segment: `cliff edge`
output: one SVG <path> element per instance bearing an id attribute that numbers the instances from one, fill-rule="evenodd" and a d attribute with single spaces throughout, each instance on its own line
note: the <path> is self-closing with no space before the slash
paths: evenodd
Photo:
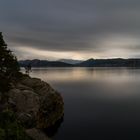
<path id="1" fill-rule="evenodd" d="M 63 117 L 64 111 L 64 105 L 63 100 L 60 94 L 56 91 L 47 83 L 41 80 L 36 78 L 32 78 L 27 75 L 22 75 L 22 76 L 18 82 L 13 82 L 12 81 L 10 90 L 4 95 L 6 97 L 5 102 L 2 96 L 1 98 L 4 103 L 0 106 L 2 111 L 7 109 L 13 112 L 14 112 L 17 121 L 22 125 L 24 129 L 26 134 L 32 138 L 34 140 L 40 140 L 40 139 L 44 140 L 48 140 L 47 136 L 40 130 L 45 129 L 55 125 L 55 123 Z"/>

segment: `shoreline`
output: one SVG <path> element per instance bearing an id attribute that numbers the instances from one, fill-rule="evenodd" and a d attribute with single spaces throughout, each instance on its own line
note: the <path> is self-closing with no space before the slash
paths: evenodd
<path id="1" fill-rule="evenodd" d="M 31 78 L 31 77 L 27 75 L 21 74 L 21 79 L 15 82 L 14 80 L 11 84 L 11 88 L 8 92 L 4 94 L 7 99 L 6 100 L 3 104 L 3 108 L 2 111 L 4 111 L 8 108 L 8 112 L 13 112 L 16 118 L 16 121 L 20 123 L 21 126 L 23 126 L 24 132 L 30 137 L 34 140 L 39 140 L 43 138 L 44 140 L 48 140 L 48 136 L 41 130 L 49 129 L 51 127 L 55 126 L 55 125 L 64 115 L 64 103 L 61 94 L 59 93 L 55 90 L 47 83 L 37 78 Z"/>

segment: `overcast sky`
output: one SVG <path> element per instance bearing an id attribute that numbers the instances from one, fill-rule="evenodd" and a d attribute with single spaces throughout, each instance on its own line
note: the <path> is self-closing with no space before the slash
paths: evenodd
<path id="1" fill-rule="evenodd" d="M 6 42 L 11 50 L 17 55 L 18 59 L 33 59 L 37 58 L 42 59 L 51 59 L 69 58 L 78 59 L 99 58 L 108 58 L 121 57 L 125 58 L 136 57 L 140 57 L 140 0 L 0 0 L 0 31 L 2 31 Z"/>

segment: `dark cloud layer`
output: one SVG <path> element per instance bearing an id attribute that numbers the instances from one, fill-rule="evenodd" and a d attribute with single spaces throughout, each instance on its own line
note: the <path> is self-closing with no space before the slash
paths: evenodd
<path id="1" fill-rule="evenodd" d="M 99 57 L 105 53 L 111 57 L 118 56 L 113 53 L 109 53 L 117 50 L 124 51 L 124 57 L 139 56 L 138 51 L 140 51 L 140 40 L 139 42 L 140 34 L 140 0 L 23 0 L 1 0 L 0 5 L 0 30 L 3 31 L 5 36 L 8 43 L 14 50 L 24 46 L 38 50 L 61 52 L 61 51 L 78 52 L 82 52 L 81 56 L 82 55 L 93 52 L 93 54 L 100 54 Z M 17 52 L 22 59 L 22 53 L 18 49 Z M 125 50 L 127 53 L 126 55 Z"/>

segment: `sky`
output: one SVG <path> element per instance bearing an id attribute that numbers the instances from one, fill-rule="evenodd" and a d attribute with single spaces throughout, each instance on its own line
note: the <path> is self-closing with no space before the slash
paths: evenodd
<path id="1" fill-rule="evenodd" d="M 103 58 L 115 58 L 119 57 L 124 58 L 136 58 L 140 57 L 140 0 L 0 0 L 0 29 L 3 33 L 4 38 L 9 47 L 19 59 L 44 59 L 53 60 L 65 58 L 70 59 L 76 59 Z"/>

